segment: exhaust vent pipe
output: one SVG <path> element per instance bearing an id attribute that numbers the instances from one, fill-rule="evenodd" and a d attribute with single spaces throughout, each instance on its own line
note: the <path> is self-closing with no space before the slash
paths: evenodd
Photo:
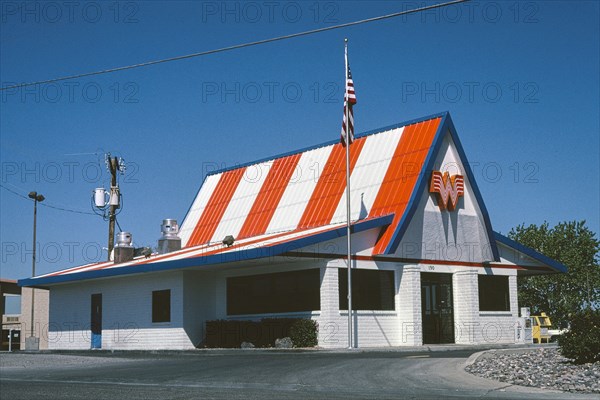
<path id="1" fill-rule="evenodd" d="M 164 254 L 179 250 L 181 249 L 181 240 L 178 236 L 179 228 L 176 219 L 164 219 L 161 227 L 161 231 L 162 235 L 158 242 L 158 254 Z"/>
<path id="2" fill-rule="evenodd" d="M 134 248 L 132 245 L 132 236 L 130 232 L 121 232 L 117 234 L 117 242 L 114 248 L 114 261 L 116 264 L 131 261 L 134 257 Z"/>

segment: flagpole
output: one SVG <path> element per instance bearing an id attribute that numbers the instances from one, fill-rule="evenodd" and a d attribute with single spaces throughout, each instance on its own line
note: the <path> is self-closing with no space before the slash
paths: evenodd
<path id="1" fill-rule="evenodd" d="M 348 348 L 353 348 L 352 336 L 352 289 L 351 268 L 352 264 L 351 255 L 351 223 L 350 219 L 351 215 L 350 188 L 350 132 L 349 109 L 350 105 L 348 100 L 348 90 L 346 87 L 345 92 L 345 108 L 346 130 L 346 136 L 345 140 L 346 146 L 346 195 L 347 217 L 347 252 L 348 295 Z M 347 50 L 348 40 L 346 37 L 345 42 L 345 82 L 347 86 L 348 74 L 348 57 Z"/>

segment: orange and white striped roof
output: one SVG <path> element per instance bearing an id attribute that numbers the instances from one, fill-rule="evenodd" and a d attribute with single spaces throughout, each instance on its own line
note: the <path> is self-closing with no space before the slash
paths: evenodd
<path id="1" fill-rule="evenodd" d="M 346 221 L 345 168 L 345 149 L 340 142 L 325 145 L 240 167 L 217 172 L 207 177 L 182 224 L 180 233 L 184 247 L 190 247 L 222 241 L 225 236 L 232 235 L 238 240 L 255 236 L 311 228 L 340 223 Z M 394 214 L 394 220 L 376 244 L 373 253 L 378 254 L 384 251 L 405 211 L 437 132 L 442 118 L 438 116 L 411 124 L 373 133 L 357 138 L 350 147 L 351 161 L 351 220 L 356 220 Z"/>
<path id="2" fill-rule="evenodd" d="M 44 287 L 63 282 L 212 265 L 284 255 L 302 248 L 346 235 L 345 148 L 336 141 L 207 175 L 181 226 L 182 249 L 165 255 L 154 254 L 148 259 L 141 257 L 125 263 L 101 262 L 67 269 L 18 281 L 19 285 Z M 461 159 L 465 164 L 465 173 L 479 206 L 495 260 L 500 260 L 496 241 L 539 260 L 555 270 L 564 272 L 563 266 L 492 231 L 489 217 L 449 114 L 444 113 L 374 131 L 357 137 L 350 147 L 351 159 L 351 221 L 354 233 L 376 228 L 381 230 L 372 251 L 373 256 L 393 254 L 414 214 L 434 161 L 446 132 L 450 134 Z M 222 242 L 227 234 L 235 237 L 234 246 L 226 247 Z"/>

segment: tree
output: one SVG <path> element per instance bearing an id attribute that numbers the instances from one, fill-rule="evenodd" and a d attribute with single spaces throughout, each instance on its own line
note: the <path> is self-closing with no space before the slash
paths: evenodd
<path id="1" fill-rule="evenodd" d="M 568 269 L 568 273 L 518 277 L 519 305 L 531 307 L 532 314 L 536 315 L 540 312 L 546 312 L 551 317 L 553 325 L 563 328 L 567 328 L 570 314 L 590 308 L 598 308 L 600 304 L 600 267 L 599 262 L 600 244 L 595 233 L 589 230 L 585 225 L 585 221 L 562 222 L 551 229 L 546 221 L 541 226 L 531 225 L 526 228 L 524 224 L 512 229 L 509 233 L 510 238 L 543 254 L 565 265 Z"/>

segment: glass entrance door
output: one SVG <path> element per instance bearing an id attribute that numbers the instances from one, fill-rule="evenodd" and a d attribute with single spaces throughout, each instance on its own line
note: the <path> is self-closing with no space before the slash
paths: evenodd
<path id="1" fill-rule="evenodd" d="M 452 288 L 452 274 L 438 273 L 421 273 L 422 322 L 423 332 L 423 344 L 454 343 L 453 293 Z"/>

